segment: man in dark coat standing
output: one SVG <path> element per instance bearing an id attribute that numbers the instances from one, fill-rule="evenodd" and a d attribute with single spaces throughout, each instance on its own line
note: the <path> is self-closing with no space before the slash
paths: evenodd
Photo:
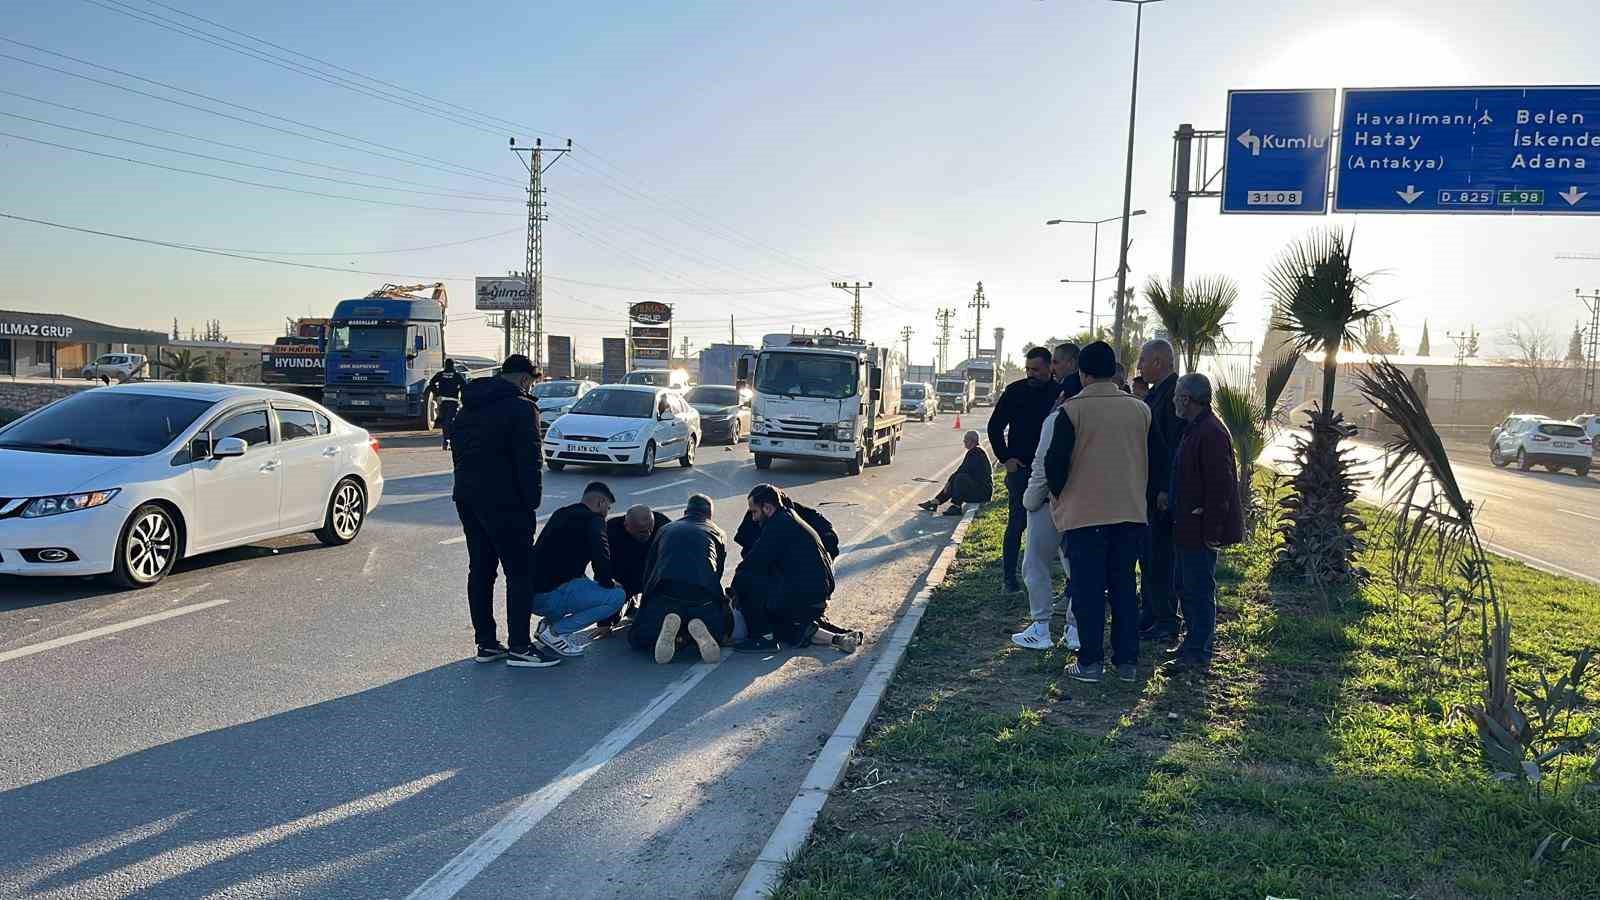
<path id="1" fill-rule="evenodd" d="M 1192 373 L 1179 379 L 1174 394 L 1174 410 L 1188 423 L 1176 454 L 1171 484 L 1176 554 L 1175 579 L 1181 601 L 1186 633 L 1181 643 L 1175 646 L 1170 668 L 1200 670 L 1207 666 L 1212 658 L 1216 616 L 1215 593 L 1215 570 L 1219 548 L 1243 541 L 1244 527 L 1237 477 L 1238 470 L 1229 431 L 1211 410 L 1212 387 L 1205 375 Z"/>
<path id="2" fill-rule="evenodd" d="M 447 450 L 451 449 L 451 429 L 454 421 L 460 410 L 462 394 L 468 382 L 464 373 L 457 368 L 454 360 L 448 358 L 443 361 L 443 369 L 431 378 L 424 393 L 436 396 L 439 405 L 438 422 L 443 438 L 443 449 Z"/>
<path id="3" fill-rule="evenodd" d="M 534 588 L 532 554 L 536 512 L 542 499 L 542 458 L 537 404 L 527 393 L 538 378 L 528 357 L 514 353 L 503 362 L 499 376 L 471 382 L 463 392 L 464 408 L 452 426 L 454 477 L 453 497 L 464 532 L 469 560 L 467 595 L 479 663 L 505 658 L 511 667 L 547 667 L 559 664 L 561 657 L 533 644 L 530 632 Z M 498 642 L 492 604 L 498 568 L 504 570 L 507 582 L 507 623 L 509 648 Z"/>
<path id="4" fill-rule="evenodd" d="M 1151 386 L 1145 401 L 1152 412 L 1148 443 L 1148 478 L 1146 497 L 1150 526 L 1149 540 L 1140 562 L 1141 578 L 1140 639 L 1160 641 L 1176 638 L 1179 628 L 1178 613 L 1173 594 L 1173 520 L 1169 483 L 1174 458 L 1185 424 L 1173 409 L 1177 379 L 1173 346 L 1165 340 L 1157 339 L 1144 343 L 1137 366 Z"/>
<path id="5" fill-rule="evenodd" d="M 1043 422 L 1056 406 L 1061 386 L 1051 379 L 1052 352 L 1047 348 L 1036 346 L 1028 351 L 1025 364 L 1026 377 L 1008 385 L 996 403 L 986 427 L 996 461 L 1004 467 L 1009 503 L 1007 524 L 1002 543 L 1002 565 L 1003 589 L 1007 592 L 1021 591 L 1018 574 L 1022 537 L 1026 527 L 1028 513 L 1022 503 Z"/>

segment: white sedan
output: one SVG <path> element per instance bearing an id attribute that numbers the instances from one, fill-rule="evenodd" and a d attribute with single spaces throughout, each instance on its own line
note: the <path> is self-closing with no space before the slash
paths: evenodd
<path id="1" fill-rule="evenodd" d="M 558 472 L 570 464 L 630 466 L 645 476 L 653 472 L 658 462 L 676 458 L 683 467 L 693 466 L 695 450 L 702 440 L 700 416 L 676 391 L 647 385 L 609 384 L 588 392 L 545 433 L 543 449 L 548 467 Z"/>
<path id="2" fill-rule="evenodd" d="M 351 542 L 382 495 L 383 479 L 376 439 L 315 403 L 287 393 L 239 386 L 149 382 L 84 391 L 28 414 L 0 430 L 0 574 L 40 576 L 106 575 L 121 587 L 150 587 L 168 575 L 181 558 L 308 530 L 329 546 Z"/>

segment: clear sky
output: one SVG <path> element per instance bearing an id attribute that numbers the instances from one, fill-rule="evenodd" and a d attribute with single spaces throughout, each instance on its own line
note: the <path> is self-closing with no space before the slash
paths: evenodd
<path id="1" fill-rule="evenodd" d="M 1085 327 L 1086 288 L 1058 282 L 1089 277 L 1090 229 L 1043 226 L 1045 218 L 1102 218 L 1119 213 L 1134 10 L 1105 0 L 754 3 L 734 2 L 397 4 L 154 0 L 66 0 L 10 5 L 0 31 L 0 178 L 0 212 L 343 269 L 332 273 L 209 256 L 0 220 L 0 263 L 9 285 L 1 307 L 66 312 L 126 325 L 164 328 L 218 318 L 232 338 L 270 341 L 286 316 L 327 315 L 335 301 L 404 275 L 446 279 L 455 298 L 451 348 L 491 353 L 499 338 L 471 316 L 471 277 L 523 267 L 522 170 L 505 139 L 575 139 L 577 152 L 551 169 L 546 255 L 548 331 L 575 335 L 579 356 L 596 359 L 601 335 L 619 335 L 628 299 L 670 299 L 693 345 L 727 338 L 730 313 L 741 341 L 771 330 L 848 325 L 847 296 L 826 286 L 831 277 L 874 281 L 865 298 L 867 335 L 887 340 L 911 324 L 915 362 L 931 358 L 937 307 L 955 307 L 970 328 L 969 296 L 980 279 L 991 302 L 983 327 L 1006 326 L 1008 347 Z M 1588 2 L 1169 0 L 1146 8 L 1134 193 L 1133 281 L 1165 272 L 1171 248 L 1171 133 L 1180 122 L 1221 129 L 1228 88 L 1584 83 L 1597 80 L 1592 37 L 1600 28 L 1600 5 Z M 1592 219 L 1362 216 L 1356 224 L 1358 265 L 1384 271 L 1374 299 L 1392 307 L 1407 351 L 1430 321 L 1437 351 L 1446 331 L 1476 325 L 1492 342 L 1513 319 L 1535 318 L 1565 336 L 1580 313 L 1572 288 L 1600 286 L 1600 262 L 1556 262 L 1557 250 L 1600 250 L 1600 229 Z M 1189 273 L 1232 275 L 1244 293 L 1229 336 L 1259 341 L 1266 312 L 1260 276 L 1280 246 L 1310 227 L 1351 217 L 1220 217 L 1214 199 L 1191 204 Z M 280 55 L 174 9 L 504 121 L 454 122 L 307 77 L 126 15 L 157 16 Z M 382 202 L 308 196 L 142 166 L 22 140 L 16 136 L 265 184 Z M 12 56 L 298 132 L 288 135 L 8 59 Z M 239 105 L 232 108 L 22 46 L 18 41 Z M 320 176 L 324 181 L 186 156 L 134 142 Z M 1102 228 L 1100 275 L 1114 271 L 1115 223 Z M 381 255 L 373 252 L 475 240 L 453 246 Z"/>

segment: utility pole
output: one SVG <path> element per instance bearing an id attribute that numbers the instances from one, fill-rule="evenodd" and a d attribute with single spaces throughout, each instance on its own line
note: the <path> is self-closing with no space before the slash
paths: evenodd
<path id="1" fill-rule="evenodd" d="M 734 316 L 730 314 L 730 322 L 729 345 L 731 346 L 736 343 L 735 337 Z"/>
<path id="2" fill-rule="evenodd" d="M 976 318 L 973 333 L 976 338 L 972 352 L 968 355 L 972 358 L 976 358 L 977 350 L 981 348 L 982 320 L 982 311 L 992 305 L 984 298 L 983 283 L 979 281 L 974 295 L 967 305 L 976 311 Z"/>
<path id="3" fill-rule="evenodd" d="M 681 342 L 681 349 L 680 356 L 685 366 L 687 366 L 689 358 L 690 345 L 689 336 L 683 335 Z"/>
<path id="4" fill-rule="evenodd" d="M 509 313 L 506 320 L 508 343 L 515 330 L 517 349 L 530 357 L 536 366 L 542 369 L 544 343 L 542 282 L 543 268 L 542 223 L 547 220 L 542 175 L 563 156 L 572 151 L 572 141 L 568 138 L 566 147 L 548 151 L 552 156 L 546 163 L 541 139 L 536 138 L 533 148 L 517 148 L 515 138 L 510 138 L 510 149 L 522 160 L 523 151 L 529 154 L 525 164 L 529 174 L 528 201 L 528 222 L 526 244 L 526 270 L 531 298 L 531 311 L 514 316 Z M 531 315 L 531 330 L 528 320 Z"/>
<path id="5" fill-rule="evenodd" d="M 862 289 L 869 289 L 874 285 L 870 280 L 864 284 L 858 281 L 852 284 L 840 281 L 833 281 L 830 286 L 853 294 L 852 319 L 852 336 L 859 339 L 861 335 L 862 319 L 862 310 L 860 293 Z"/>
<path id="6" fill-rule="evenodd" d="M 1596 290 L 1587 295 L 1583 294 L 1580 288 L 1574 292 L 1591 314 L 1591 324 L 1585 336 L 1586 363 L 1583 394 L 1585 407 L 1592 410 L 1595 406 L 1596 394 L 1597 369 L 1600 365 L 1600 290 Z"/>
<path id="7" fill-rule="evenodd" d="M 939 335 L 935 342 L 938 349 L 938 362 L 939 374 L 948 370 L 948 352 L 950 341 L 951 320 L 956 316 L 956 310 L 948 308 L 941 308 L 936 311 L 936 320 L 938 321 Z"/>
<path id="8" fill-rule="evenodd" d="M 1454 367 L 1454 380 L 1453 413 L 1454 422 L 1459 425 L 1461 421 L 1461 406 L 1465 365 L 1465 361 L 1469 355 L 1469 350 L 1476 339 L 1475 327 L 1471 333 L 1447 333 L 1447 337 L 1457 346 Z"/>
<path id="9" fill-rule="evenodd" d="M 1186 274 L 1186 248 L 1188 217 L 1188 205 L 1191 192 L 1192 146 L 1196 131 L 1191 123 L 1182 123 L 1175 134 L 1175 148 L 1176 158 L 1173 171 L 1175 181 L 1172 196 L 1174 203 L 1174 227 L 1169 284 L 1175 293 L 1183 290 Z"/>
<path id="10" fill-rule="evenodd" d="M 975 329 L 968 328 L 962 332 L 961 337 L 967 347 L 967 355 L 970 360 L 976 358 L 975 339 L 978 333 Z"/>
<path id="11" fill-rule="evenodd" d="M 900 331 L 900 337 L 904 343 L 905 351 L 905 361 L 909 365 L 911 361 L 911 339 L 915 332 L 911 325 L 905 325 Z"/>

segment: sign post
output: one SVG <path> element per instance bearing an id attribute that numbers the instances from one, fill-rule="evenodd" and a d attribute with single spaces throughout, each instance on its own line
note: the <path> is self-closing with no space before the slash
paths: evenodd
<path id="1" fill-rule="evenodd" d="M 1229 91 L 1221 211 L 1226 213 L 1322 215 L 1326 213 L 1329 163 L 1336 94 L 1331 88 L 1300 90 L 1241 90 Z"/>
<path id="2" fill-rule="evenodd" d="M 1559 87 L 1357 88 L 1345 89 L 1334 211 L 1383 213 L 1600 215 L 1600 86 Z"/>

